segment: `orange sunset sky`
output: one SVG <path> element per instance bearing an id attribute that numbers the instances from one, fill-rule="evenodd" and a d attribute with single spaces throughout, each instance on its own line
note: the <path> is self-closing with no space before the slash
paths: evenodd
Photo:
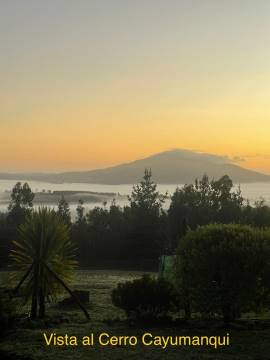
<path id="1" fill-rule="evenodd" d="M 231 0 L 225 1 L 205 0 L 167 1 L 91 0 L 46 0 L 1 1 L 0 22 L 0 71 L 1 75 L 0 104 L 0 171 L 52 171 L 93 169 L 129 161 L 173 148 L 181 148 L 228 156 L 244 167 L 270 173 L 270 2 L 266 0 Z"/>

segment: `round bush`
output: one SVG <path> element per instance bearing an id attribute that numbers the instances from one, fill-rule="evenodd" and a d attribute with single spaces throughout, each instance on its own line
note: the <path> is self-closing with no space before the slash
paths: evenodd
<path id="1" fill-rule="evenodd" d="M 142 278 L 118 284 L 118 285 L 112 292 L 112 301 L 114 305 L 124 310 L 128 318 L 145 319 L 155 319 L 166 316 L 168 312 L 175 309 L 178 303 L 178 296 L 172 284 L 161 278 L 156 279 L 145 274 Z"/>
<path id="2" fill-rule="evenodd" d="M 177 285 L 182 296 L 189 305 L 193 311 L 197 311 L 208 316 L 214 315 L 221 315 L 226 322 L 230 321 L 240 316 L 243 311 L 254 310 L 262 293 L 262 288 L 265 291 L 266 282 L 262 283 L 263 275 L 269 272 L 269 252 L 263 244 L 269 242 L 266 238 L 266 232 L 247 226 L 214 224 L 201 227 L 196 230 L 188 232 L 186 236 L 182 239 L 178 249 L 178 253 L 176 269 Z"/>

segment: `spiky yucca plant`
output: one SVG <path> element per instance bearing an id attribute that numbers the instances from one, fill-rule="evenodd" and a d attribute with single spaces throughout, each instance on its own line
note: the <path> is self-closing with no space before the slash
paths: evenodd
<path id="1" fill-rule="evenodd" d="M 75 260 L 75 248 L 70 239 L 69 232 L 69 228 L 63 220 L 53 210 L 43 207 L 36 211 L 32 211 L 24 223 L 18 228 L 18 239 L 13 242 L 13 248 L 11 252 L 11 257 L 20 273 L 20 280 L 15 290 L 18 291 L 20 287 L 24 285 L 24 292 L 27 299 L 31 299 L 31 318 L 44 317 L 45 313 L 45 301 L 54 298 L 61 286 L 72 295 L 84 312 L 87 318 L 89 318 L 88 313 L 67 285 L 70 280 L 70 276 L 77 263 Z"/>

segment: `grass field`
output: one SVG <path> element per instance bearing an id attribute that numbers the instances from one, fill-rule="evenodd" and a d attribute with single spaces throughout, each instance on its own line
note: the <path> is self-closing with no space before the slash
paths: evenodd
<path id="1" fill-rule="evenodd" d="M 176 359 L 219 359 L 223 360 L 242 359 L 265 360 L 270 359 L 270 327 L 267 321 L 257 322 L 239 323 L 232 329 L 224 329 L 221 323 L 216 322 L 208 323 L 196 320 L 189 323 L 167 328 L 153 328 L 149 327 L 141 328 L 127 324 L 124 313 L 112 305 L 110 297 L 111 290 L 120 282 L 133 279 L 143 274 L 139 272 L 117 271 L 90 271 L 82 270 L 76 272 L 73 287 L 79 289 L 89 289 L 91 298 L 89 309 L 91 316 L 91 321 L 87 322 L 81 312 L 75 308 L 71 309 L 64 309 L 52 304 L 48 309 L 48 318 L 43 322 L 29 322 L 25 321 L 5 337 L 0 340 L 0 357 L 8 359 L 66 359 L 91 359 L 95 360 L 110 359 Z M 66 334 L 76 336 L 80 339 L 84 336 L 94 333 L 96 339 L 100 333 L 105 332 L 111 335 L 124 335 L 129 336 L 134 335 L 140 338 L 143 333 L 149 332 L 155 335 L 171 336 L 180 335 L 223 335 L 230 332 L 230 346 L 217 349 L 210 347 L 168 347 L 164 350 L 158 346 L 144 346 L 139 342 L 137 346 L 102 346 L 97 344 L 90 346 L 46 346 L 43 336 L 43 332 L 61 335 Z M 0 272 L 0 286 L 5 285 L 8 280 L 9 272 Z M 21 307 L 21 313 L 27 315 L 27 307 Z"/>

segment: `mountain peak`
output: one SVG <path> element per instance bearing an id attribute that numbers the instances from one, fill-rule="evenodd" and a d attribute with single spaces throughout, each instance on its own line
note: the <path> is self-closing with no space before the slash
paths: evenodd
<path id="1" fill-rule="evenodd" d="M 76 182 L 85 183 L 108 184 L 133 184 L 140 181 L 146 168 L 151 169 L 154 181 L 161 184 L 176 184 L 193 183 L 196 178 L 201 178 L 205 173 L 211 178 L 217 179 L 224 175 L 230 176 L 234 183 L 259 182 L 266 182 L 270 181 L 270 176 L 254 171 L 243 168 L 237 165 L 226 156 L 215 155 L 201 152 L 183 149 L 173 149 L 148 156 L 148 157 L 124 164 L 102 169 L 88 171 L 74 172 L 67 172 L 55 174 L 0 174 L 0 179 L 9 179 L 34 180 L 52 182 L 64 182 L 71 183 Z"/>
<path id="2" fill-rule="evenodd" d="M 198 151 L 195 150 L 181 149 L 176 148 L 178 149 L 173 149 L 165 151 L 151 155 L 147 158 L 151 159 L 155 158 L 166 159 L 180 159 L 178 158 L 189 160 L 191 161 L 196 160 L 209 161 L 209 162 L 226 164 L 232 162 L 227 156 L 215 155 Z"/>

